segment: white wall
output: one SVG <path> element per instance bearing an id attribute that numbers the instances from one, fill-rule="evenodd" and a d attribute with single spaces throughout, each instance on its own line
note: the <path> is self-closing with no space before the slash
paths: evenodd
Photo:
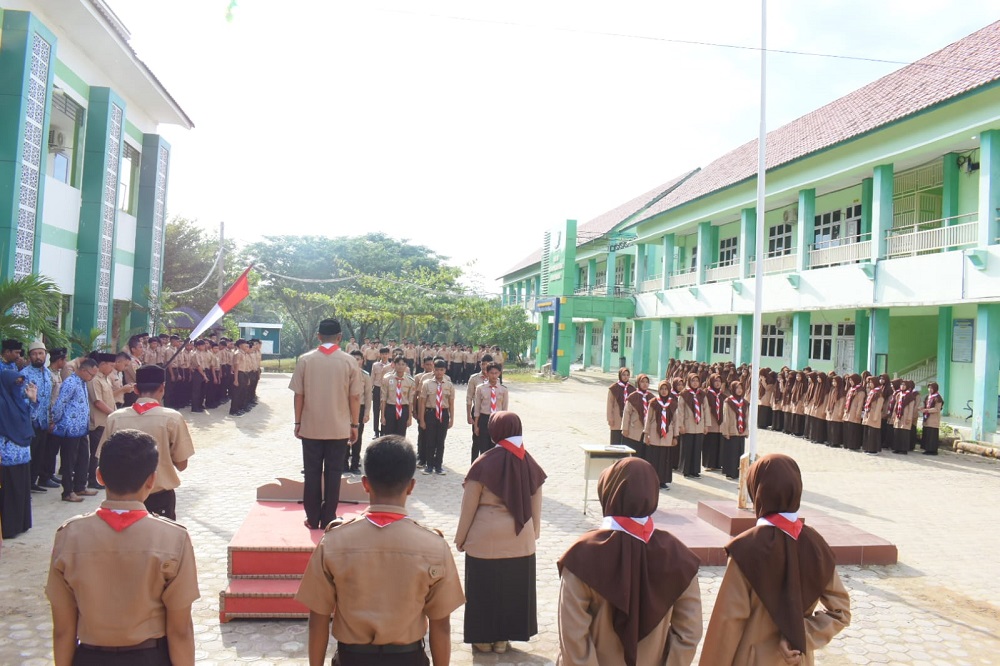
<path id="1" fill-rule="evenodd" d="M 119 210 L 116 225 L 115 258 L 114 279 L 113 300 L 131 300 L 134 269 L 132 264 L 133 260 L 128 264 L 119 263 L 119 252 L 126 252 L 134 254 L 135 249 L 136 229 L 137 222 L 136 218 Z"/>
<path id="2" fill-rule="evenodd" d="M 43 203 L 43 224 L 66 230 L 74 233 L 78 233 L 81 202 L 81 191 L 50 177 L 46 176 Z"/>
<path id="3" fill-rule="evenodd" d="M 76 251 L 58 247 L 44 242 L 40 244 L 39 257 L 39 274 L 52 279 L 63 294 L 70 295 L 75 294 Z"/>

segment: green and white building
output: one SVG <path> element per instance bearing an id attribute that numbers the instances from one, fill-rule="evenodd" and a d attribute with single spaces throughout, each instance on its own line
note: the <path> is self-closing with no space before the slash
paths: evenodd
<path id="1" fill-rule="evenodd" d="M 102 0 L 0 0 L 0 279 L 8 280 L 35 273 L 53 279 L 64 295 L 61 326 L 84 336 L 98 328 L 106 334 L 147 326 L 147 315 L 131 305 L 148 306 L 148 295 L 159 293 L 171 146 L 156 132 L 164 124 L 193 128 L 191 120 L 130 46 L 128 30 Z"/>
<path id="2" fill-rule="evenodd" d="M 545 234 L 542 249 L 510 269 L 502 278 L 505 302 L 525 304 L 538 325 L 536 359 L 541 366 L 558 340 L 558 371 L 567 373 L 572 360 L 613 370 L 623 356 L 634 371 L 662 377 L 669 358 L 750 363 L 755 271 L 764 270 L 762 364 L 845 373 L 866 370 L 912 378 L 921 386 L 937 380 L 952 415 L 965 416 L 971 405 L 974 436 L 988 440 L 996 430 L 1000 369 L 1000 24 L 996 23 L 767 134 L 766 213 L 761 221 L 756 215 L 757 141 L 748 142 L 700 169 L 695 169 L 582 225 L 572 220 Z M 758 225 L 764 226 L 765 257 L 754 257 L 754 240 Z M 553 330 L 554 313 L 543 307 L 556 297 L 561 303 L 559 330 Z"/>

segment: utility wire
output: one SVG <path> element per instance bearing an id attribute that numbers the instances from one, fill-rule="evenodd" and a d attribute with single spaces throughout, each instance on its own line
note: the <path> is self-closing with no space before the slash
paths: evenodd
<path id="1" fill-rule="evenodd" d="M 261 273 L 275 278 L 303 283 L 322 284 L 340 283 L 368 278 L 410 288 L 417 289 L 430 294 L 442 296 L 482 296 L 491 297 L 500 295 L 488 293 L 481 294 L 464 291 L 434 289 L 408 281 L 403 281 L 381 276 L 358 274 L 337 278 L 301 278 L 279 274 L 269 270 L 259 264 L 254 264 L 253 269 Z"/>
<path id="2" fill-rule="evenodd" d="M 206 285 L 213 274 L 219 265 L 223 254 L 223 249 L 220 247 L 214 262 L 204 280 L 196 286 L 192 288 L 180 291 L 170 291 L 171 296 L 187 294 L 196 291 Z"/>

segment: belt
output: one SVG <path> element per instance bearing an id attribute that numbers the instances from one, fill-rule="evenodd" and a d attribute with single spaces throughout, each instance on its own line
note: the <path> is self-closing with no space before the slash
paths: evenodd
<path id="1" fill-rule="evenodd" d="M 135 645 L 129 646 L 98 646 L 80 643 L 79 647 L 88 650 L 104 652 L 127 652 L 157 648 L 166 645 L 166 637 L 152 638 Z"/>
<path id="2" fill-rule="evenodd" d="M 424 644 L 422 640 L 416 642 L 404 645 L 396 644 L 378 645 L 370 644 L 347 644 L 338 642 L 337 649 L 345 652 L 359 654 L 400 654 L 418 652 L 424 650 Z"/>

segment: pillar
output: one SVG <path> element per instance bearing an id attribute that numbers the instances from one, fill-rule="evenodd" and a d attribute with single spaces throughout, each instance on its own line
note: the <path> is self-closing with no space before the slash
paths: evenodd
<path id="1" fill-rule="evenodd" d="M 757 222 L 755 208 L 745 208 L 741 210 L 740 229 L 741 247 L 739 248 L 740 254 L 740 277 L 745 279 L 751 277 L 750 264 L 753 260 L 756 250 Z"/>
<path id="2" fill-rule="evenodd" d="M 871 373 L 878 374 L 888 371 L 889 335 L 889 308 L 875 308 L 870 310 L 869 333 L 869 349 L 868 368 Z M 886 360 L 881 368 L 877 362 L 877 358 L 884 355 Z"/>
<path id="3" fill-rule="evenodd" d="M 737 320 L 736 345 L 736 364 L 751 364 L 752 360 L 753 344 L 753 314 L 747 315 L 738 315 Z"/>
<path id="4" fill-rule="evenodd" d="M 871 232 L 872 220 L 873 190 L 873 178 L 862 178 L 862 197 L 861 195 L 862 207 L 860 225 L 860 233 L 862 236 Z"/>
<path id="5" fill-rule="evenodd" d="M 647 263 L 648 257 L 647 253 L 648 245 L 645 243 L 638 243 L 636 246 L 637 251 L 635 263 L 635 285 L 637 289 L 641 288 L 642 284 L 647 278 L 649 273 Z"/>
<path id="6" fill-rule="evenodd" d="M 797 252 L 796 259 L 796 267 L 798 271 L 808 270 L 809 264 L 809 252 L 815 237 L 815 188 L 800 190 L 798 196 L 798 215 L 796 231 Z"/>
<path id="7" fill-rule="evenodd" d="M 645 345 L 645 322 L 640 320 L 633 320 L 632 324 L 633 328 L 632 360 L 631 364 L 634 376 L 645 371 L 646 362 Z"/>
<path id="8" fill-rule="evenodd" d="M 995 343 L 1000 337 L 1000 304 L 995 303 L 977 305 L 974 355 L 976 368 L 973 399 L 973 438 L 979 441 L 989 441 L 997 428 L 998 391 L 1000 387 L 997 380 L 1000 373 L 1000 347 Z"/>
<path id="9" fill-rule="evenodd" d="M 37 272 L 40 242 L 41 210 L 43 200 L 49 124 L 50 95 L 54 73 L 56 37 L 29 12 L 8 9 L 0 13 L 0 164 L 0 280 L 22 278 Z"/>
<path id="10" fill-rule="evenodd" d="M 99 329 L 105 337 L 110 335 L 112 314 L 113 258 L 116 233 L 118 184 L 125 122 L 125 103 L 114 91 L 105 87 L 90 87 L 82 188 L 75 283 L 73 332 L 86 338 L 93 329 Z"/>
<path id="11" fill-rule="evenodd" d="M 551 351 L 552 329 L 549 312 L 539 312 L 539 318 L 538 331 L 536 341 L 537 352 L 536 359 L 536 368 L 540 369 L 547 363 L 551 362 Z"/>
<path id="12" fill-rule="evenodd" d="M 591 292 L 594 288 L 596 284 L 597 264 L 596 258 L 592 258 L 588 260 L 587 267 L 587 284 L 588 292 Z"/>
<path id="13" fill-rule="evenodd" d="M 607 288 L 607 293 L 612 294 L 614 293 L 615 287 L 617 287 L 616 280 L 617 252 L 613 251 L 609 251 L 606 260 L 606 271 L 605 284 Z"/>
<path id="14" fill-rule="evenodd" d="M 603 372 L 610 372 L 612 368 L 617 363 L 613 363 L 612 340 L 613 334 L 614 322 L 611 317 L 606 317 L 603 325 L 601 365 Z"/>
<path id="15" fill-rule="evenodd" d="M 855 349 L 854 372 L 860 374 L 867 369 L 870 371 L 869 364 L 869 354 L 870 320 L 868 310 L 855 310 Z"/>
<path id="16" fill-rule="evenodd" d="M 662 279 L 661 289 L 667 289 L 669 286 L 669 276 L 675 269 L 674 263 L 675 245 L 675 234 L 665 234 L 663 238 Z"/>
<path id="17" fill-rule="evenodd" d="M 1000 172 L 1000 130 L 986 130 L 980 134 L 979 208 L 979 226 L 978 245 L 983 248 L 997 242 L 998 230 L 997 218 L 1000 217 Z"/>
<path id="18" fill-rule="evenodd" d="M 810 329 L 811 317 L 809 312 L 795 312 L 792 316 L 792 325 L 791 356 L 790 363 L 792 368 L 799 370 L 809 365 L 810 337 Z"/>
<path id="19" fill-rule="evenodd" d="M 952 348 L 952 329 L 953 315 L 951 306 L 939 307 L 937 350 L 937 363 L 936 380 L 939 386 L 940 392 L 943 396 L 950 396 L 950 383 Z M 950 411 L 946 400 L 942 414 L 948 415 Z"/>
<path id="20" fill-rule="evenodd" d="M 873 263 L 877 260 L 886 258 L 886 233 L 892 228 L 893 220 L 893 200 L 894 177 L 892 164 L 875 166 L 872 187 L 872 203 L 871 226 L 872 251 L 871 259 Z"/>
<path id="21" fill-rule="evenodd" d="M 658 379 L 662 379 L 666 376 L 667 366 L 673 350 L 672 322 L 668 319 L 660 319 L 657 324 L 658 330 L 658 344 L 657 375 Z M 651 382 L 651 389 L 655 391 L 655 384 L 659 382 Z"/>
<path id="22" fill-rule="evenodd" d="M 622 256 L 623 268 L 623 279 L 622 286 L 625 290 L 632 286 L 633 268 L 633 256 L 630 254 L 625 254 Z"/>
<path id="23" fill-rule="evenodd" d="M 704 284 L 708 267 L 716 261 L 715 256 L 718 250 L 717 243 L 717 228 L 712 226 L 711 221 L 705 221 L 698 224 L 697 241 L 697 284 Z"/>
<path id="24" fill-rule="evenodd" d="M 694 320 L 694 360 L 698 362 L 709 363 L 711 359 L 712 347 L 712 316 L 696 317 Z"/>
<path id="25" fill-rule="evenodd" d="M 957 161 L 959 156 L 955 153 L 947 153 L 942 157 L 943 177 L 942 200 L 942 217 L 947 219 L 948 226 L 955 224 L 957 220 L 947 218 L 955 218 L 959 213 L 959 178 L 960 172 Z"/>
<path id="26" fill-rule="evenodd" d="M 591 341 L 593 330 L 593 322 L 588 321 L 584 323 L 584 342 L 582 352 L 582 364 L 584 369 L 591 365 L 592 351 Z"/>

